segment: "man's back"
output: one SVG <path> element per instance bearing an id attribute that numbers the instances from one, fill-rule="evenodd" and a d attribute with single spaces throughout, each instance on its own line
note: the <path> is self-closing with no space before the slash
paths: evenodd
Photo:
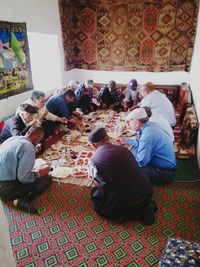
<path id="1" fill-rule="evenodd" d="M 29 172 L 32 170 L 35 162 L 35 148 L 28 138 L 23 136 L 13 136 L 15 137 L 10 137 L 8 141 L 7 139 L 0 147 L 0 181 L 13 180 L 18 179 L 25 183 L 29 180 L 30 182 L 34 180 L 36 178 L 34 174 Z"/>
<path id="2" fill-rule="evenodd" d="M 141 131 L 138 139 L 139 143 L 137 148 L 136 159 L 140 167 L 145 167 L 149 164 L 151 164 L 156 167 L 167 168 L 176 168 L 176 158 L 174 150 L 173 142 L 171 138 L 167 132 L 156 123 L 150 121 L 146 123 L 145 124 Z"/>
<path id="3" fill-rule="evenodd" d="M 144 97 L 140 103 L 140 107 L 148 106 L 151 109 L 152 115 L 159 115 L 163 117 L 168 121 L 171 126 L 175 126 L 176 122 L 174 109 L 172 104 L 165 94 L 162 93 L 156 90 L 153 91 Z"/>
<path id="4" fill-rule="evenodd" d="M 108 144 L 101 145 L 96 151 L 91 160 L 93 164 L 95 164 L 99 172 L 101 178 L 105 184 L 105 188 L 108 187 L 115 191 L 119 192 L 119 196 L 126 201 L 134 202 L 143 198 L 153 193 L 153 188 L 149 179 L 138 166 L 138 165 L 131 152 L 127 148 L 120 146 L 114 145 L 110 143 L 106 143 Z"/>

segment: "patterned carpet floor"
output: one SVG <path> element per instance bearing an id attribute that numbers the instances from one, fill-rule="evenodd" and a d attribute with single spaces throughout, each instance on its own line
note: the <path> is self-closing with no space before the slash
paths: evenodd
<path id="1" fill-rule="evenodd" d="M 174 183 L 165 187 L 155 187 L 154 199 L 155 199 L 159 208 L 156 217 L 156 221 L 153 225 L 148 227 L 139 222 L 129 222 L 119 225 L 108 221 L 99 217 L 93 210 L 90 199 L 90 188 L 80 187 L 73 185 L 64 184 L 58 185 L 55 181 L 48 190 L 35 200 L 35 205 L 39 210 L 40 216 L 28 214 L 14 209 L 11 203 L 4 203 L 5 212 L 9 222 L 9 227 L 12 245 L 15 258 L 19 267 L 33 267 L 70 266 L 74 267 L 113 266 L 117 267 L 124 266 L 144 267 L 145 266 L 157 266 L 162 252 L 167 243 L 168 238 L 173 237 L 179 237 L 183 239 L 200 242 L 200 226 L 199 206 L 200 200 L 199 191 L 200 183 Z"/>

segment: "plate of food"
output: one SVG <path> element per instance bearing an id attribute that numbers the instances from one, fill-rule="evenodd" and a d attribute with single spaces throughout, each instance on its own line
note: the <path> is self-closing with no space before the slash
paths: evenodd
<path id="1" fill-rule="evenodd" d="M 91 144 L 93 143 L 88 143 L 84 145 L 88 148 L 93 148 L 95 147 Z"/>
<path id="2" fill-rule="evenodd" d="M 88 137 L 86 136 L 81 136 L 79 139 L 80 142 L 83 143 L 88 143 Z"/>
<path id="3" fill-rule="evenodd" d="M 78 156 L 78 157 L 83 158 L 87 158 L 88 159 L 92 157 L 93 153 L 93 151 L 81 151 Z"/>
<path id="4" fill-rule="evenodd" d="M 78 158 L 75 162 L 76 165 L 78 166 L 87 165 L 88 161 L 88 159 L 86 158 Z"/>
<path id="5" fill-rule="evenodd" d="M 48 150 L 43 153 L 43 157 L 47 160 L 53 160 L 58 159 L 62 156 L 61 155 L 59 152 L 51 150 Z"/>
<path id="6" fill-rule="evenodd" d="M 63 140 L 60 140 L 56 143 L 51 145 L 51 147 L 53 150 L 60 151 L 69 149 L 69 145 L 65 143 L 67 142 Z"/>
<path id="7" fill-rule="evenodd" d="M 52 175 L 53 177 L 63 179 L 69 176 L 70 174 L 71 176 L 72 169 L 69 167 L 64 167 L 58 166 L 60 167 L 56 167 L 51 173 L 51 177 Z"/>
<path id="8" fill-rule="evenodd" d="M 77 178 L 89 177 L 88 176 L 88 169 L 86 168 L 74 168 L 72 172 L 72 175 Z"/>

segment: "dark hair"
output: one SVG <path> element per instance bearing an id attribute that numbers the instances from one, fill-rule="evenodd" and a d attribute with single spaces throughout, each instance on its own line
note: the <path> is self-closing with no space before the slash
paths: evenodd
<path id="1" fill-rule="evenodd" d="M 31 99 L 32 100 L 37 100 L 41 97 L 45 97 L 45 93 L 37 90 L 35 90 L 32 92 Z"/>
<path id="2" fill-rule="evenodd" d="M 144 108 L 149 118 L 150 116 L 151 118 L 152 113 L 150 107 L 146 106 L 142 107 Z"/>
<path id="3" fill-rule="evenodd" d="M 29 104 L 25 103 L 23 104 L 21 104 L 20 107 L 20 111 L 24 111 L 31 114 L 36 114 L 38 111 L 39 110 L 35 107 Z"/>
<path id="4" fill-rule="evenodd" d="M 67 96 L 71 97 L 75 97 L 75 94 L 73 90 L 69 89 L 65 91 L 64 91 L 63 95 L 66 97 Z"/>

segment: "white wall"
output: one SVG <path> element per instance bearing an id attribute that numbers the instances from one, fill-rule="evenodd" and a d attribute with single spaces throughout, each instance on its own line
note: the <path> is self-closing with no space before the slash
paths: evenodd
<path id="1" fill-rule="evenodd" d="M 147 82 L 150 81 L 156 84 L 173 85 L 180 84 L 183 82 L 189 83 L 189 74 L 186 72 L 170 72 L 166 73 L 144 72 L 126 72 L 118 71 L 120 72 L 114 71 L 103 71 L 85 70 L 75 69 L 71 71 L 70 77 L 77 81 L 82 82 L 88 79 L 92 79 L 97 83 L 107 83 L 110 79 L 114 80 L 118 83 L 126 84 L 130 80 L 134 78 L 135 79 L 140 83 L 142 84 Z M 65 73 L 64 83 L 66 84 L 69 79 L 69 77 L 68 73 Z"/>
<path id="2" fill-rule="evenodd" d="M 190 85 L 193 93 L 193 97 L 197 113 L 199 121 L 200 124 L 200 76 L 199 78 L 200 74 L 200 10 L 199 12 L 198 20 L 197 33 L 195 43 L 194 52 L 192 61 L 191 70 L 189 75 L 190 81 Z M 197 153 L 197 157 L 199 166 L 200 168 L 200 128 L 198 134 Z"/>
<path id="3" fill-rule="evenodd" d="M 61 30 L 58 5 L 58 0 L 19 0 L 15 1 L 11 0 L 0 0 L 0 20 L 3 20 L 13 22 L 26 22 L 28 36 L 30 55 L 33 84 L 35 89 L 39 89 L 46 92 L 52 89 L 62 86 L 64 75 L 66 78 L 66 73 L 64 73 L 64 63 Z M 0 119 L 15 112 L 17 106 L 31 95 L 31 91 L 13 96 L 6 99 L 0 100 Z"/>

